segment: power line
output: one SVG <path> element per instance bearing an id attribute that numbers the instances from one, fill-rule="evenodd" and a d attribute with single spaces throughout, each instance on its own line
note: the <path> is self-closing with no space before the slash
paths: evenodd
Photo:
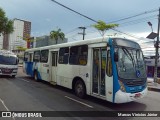
<path id="1" fill-rule="evenodd" d="M 69 34 L 76 31 L 77 29 L 78 31 L 78 27 L 76 28 L 75 28 L 71 30 L 70 31 L 65 33 L 66 34 L 64 35 Z"/>
<path id="2" fill-rule="evenodd" d="M 109 22 L 110 23 L 115 23 L 129 19 L 140 16 L 146 14 L 156 12 L 159 10 L 157 9 L 154 10 L 146 11 L 142 13 L 131 16 L 117 20 Z"/>
<path id="3" fill-rule="evenodd" d="M 150 20 L 156 19 L 157 18 L 152 18 L 150 19 L 137 22 L 129 23 L 131 24 L 127 24 L 121 25 L 120 23 L 119 28 L 120 28 L 133 25 L 142 23 L 146 22 L 146 23 Z"/>
<path id="4" fill-rule="evenodd" d="M 156 18 L 156 15 L 151 15 L 153 16 L 149 16 L 147 17 L 138 19 L 126 22 L 120 24 L 120 26 L 126 25 L 126 24 L 130 25 L 139 23 L 143 22 L 147 20 L 154 19 Z"/>
<path id="5" fill-rule="evenodd" d="M 128 34 L 130 33 L 123 32 L 117 29 L 113 28 L 111 29 L 113 30 L 126 35 L 140 40 L 140 38 L 134 35 Z"/>
<path id="6" fill-rule="evenodd" d="M 77 14 L 79 14 L 79 15 L 84 17 L 94 22 L 98 23 L 99 22 L 91 18 L 76 11 L 58 2 L 54 0 L 50 0 L 53 2 L 71 11 Z M 155 12 L 158 10 L 156 9 L 157 10 L 152 10 L 148 11 L 135 15 L 121 19 L 114 21 L 113 21 L 109 23 L 116 22 L 117 22 L 129 19 L 140 16 L 146 14 L 150 13 Z M 135 35 L 131 35 L 127 33 L 125 33 L 116 29 L 111 29 L 113 30 L 126 35 L 133 37 L 137 39 L 138 39 L 140 38 L 133 36 Z"/>
<path id="7" fill-rule="evenodd" d="M 80 35 L 76 34 L 78 33 L 75 34 L 70 36 L 67 38 L 72 38 Z"/>
<path id="8" fill-rule="evenodd" d="M 50 0 L 61 6 L 75 13 L 79 14 L 79 15 L 84 17 L 92 21 L 97 23 L 97 21 L 89 17 L 78 12 L 60 3 L 54 0 Z"/>

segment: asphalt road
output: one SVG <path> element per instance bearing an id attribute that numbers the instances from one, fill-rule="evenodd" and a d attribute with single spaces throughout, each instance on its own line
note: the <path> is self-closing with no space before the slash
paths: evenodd
<path id="1" fill-rule="evenodd" d="M 37 82 L 32 79 L 28 76 L 27 76 L 22 72 L 22 68 L 20 68 L 18 74 L 16 78 L 7 77 L 7 76 L 2 77 L 1 75 L 0 80 L 0 111 L 55 111 L 95 111 L 91 114 L 96 114 L 96 111 L 149 111 L 160 111 L 160 93 L 151 91 L 149 91 L 147 96 L 144 98 L 133 102 L 122 104 L 113 104 L 93 97 L 87 96 L 86 99 L 82 99 L 78 98 L 74 95 L 72 91 L 62 87 L 56 86 L 51 85 L 45 82 Z M 66 120 L 91 120 L 96 119 L 100 120 L 107 119 L 103 117 L 78 117 L 74 116 L 75 112 L 68 112 L 67 115 L 73 116 L 75 117 L 54 117 L 54 119 Z M 152 117 L 145 118 L 147 117 L 116 117 L 116 119 L 130 120 L 135 119 L 143 120 L 158 119 L 157 117 L 151 118 Z M 10 119 L 17 120 L 30 120 L 34 119 L 41 120 L 53 120 L 53 118 L 49 117 L 43 118 L 19 118 L 15 117 L 17 118 L 0 118 L 0 120 L 2 119 L 6 120 Z M 64 112 L 58 112 L 59 116 Z M 108 119 L 115 119 L 115 117 L 111 117 Z"/>

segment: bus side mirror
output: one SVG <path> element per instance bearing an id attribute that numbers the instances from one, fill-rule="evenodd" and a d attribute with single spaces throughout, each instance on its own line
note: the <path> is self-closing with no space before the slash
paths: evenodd
<path id="1" fill-rule="evenodd" d="M 19 58 L 17 58 L 17 65 L 19 62 Z"/>
<path id="2" fill-rule="evenodd" d="M 117 62 L 118 62 L 118 52 L 114 52 L 114 61 Z"/>

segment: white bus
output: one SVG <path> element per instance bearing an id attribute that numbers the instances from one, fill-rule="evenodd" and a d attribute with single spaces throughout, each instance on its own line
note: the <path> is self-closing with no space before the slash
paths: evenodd
<path id="1" fill-rule="evenodd" d="M 82 99 L 86 94 L 115 103 L 123 103 L 133 101 L 143 97 L 147 94 L 147 82 L 146 69 L 141 49 L 138 43 L 130 40 L 119 38 L 95 38 L 97 39 L 84 40 L 54 45 L 36 48 L 26 50 L 24 56 L 24 61 L 23 66 L 24 70 L 27 74 L 32 76 L 36 80 L 42 80 L 50 82 L 52 84 L 62 86 L 74 90 L 76 95 Z"/>
<path id="2" fill-rule="evenodd" d="M 17 75 L 18 67 L 18 57 L 13 53 L 9 51 L 5 50 L 0 50 L 0 76 L 3 75 L 8 75 L 14 77 Z"/>

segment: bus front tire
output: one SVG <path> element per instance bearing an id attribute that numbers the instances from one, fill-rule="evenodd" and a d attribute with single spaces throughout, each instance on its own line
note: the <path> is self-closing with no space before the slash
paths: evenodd
<path id="1" fill-rule="evenodd" d="M 80 98 L 84 98 L 86 94 L 86 91 L 84 83 L 80 80 L 79 80 L 77 81 L 76 81 L 74 89 L 76 96 L 78 96 Z"/>
<path id="2" fill-rule="evenodd" d="M 15 78 L 16 75 L 13 75 L 10 77 Z"/>

